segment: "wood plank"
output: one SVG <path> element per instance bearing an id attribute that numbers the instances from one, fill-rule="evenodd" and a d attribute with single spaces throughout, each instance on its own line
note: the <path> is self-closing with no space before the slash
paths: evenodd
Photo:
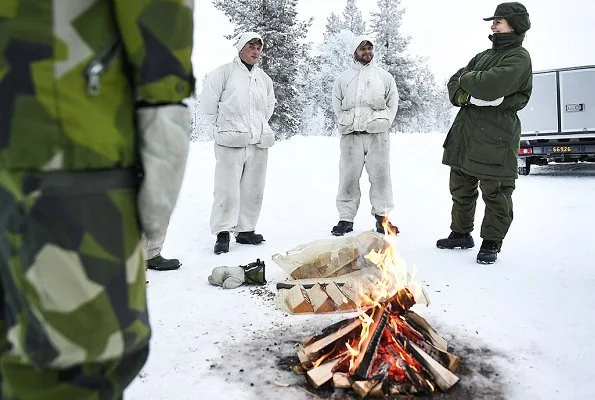
<path id="1" fill-rule="evenodd" d="M 368 396 L 375 387 L 382 383 L 378 380 L 365 380 L 361 381 L 354 381 L 351 386 L 354 391 L 359 397 L 364 398 Z"/>
<path id="2" fill-rule="evenodd" d="M 449 389 L 458 382 L 459 378 L 427 354 L 418 346 L 409 340 L 407 343 L 407 349 L 424 367 L 433 377 L 436 383 L 441 390 L 445 391 Z"/>
<path id="3" fill-rule="evenodd" d="M 327 293 L 320 284 L 316 284 L 311 288 L 306 290 L 308 296 L 314 312 L 319 313 L 331 312 L 336 310 L 336 306 L 334 301 L 329 297 Z"/>
<path id="4" fill-rule="evenodd" d="M 333 374 L 332 381 L 332 385 L 334 388 L 341 389 L 350 388 L 351 384 L 350 377 L 348 373 L 340 372 L 334 372 Z"/>
<path id="5" fill-rule="evenodd" d="M 314 312 L 306 292 L 301 286 L 294 286 L 291 290 L 290 288 L 286 298 L 286 303 L 291 313 L 309 313 Z"/>
<path id="6" fill-rule="evenodd" d="M 304 353 L 312 360 L 315 360 L 317 357 L 317 353 L 327 346 L 331 344 L 345 336 L 357 328 L 361 326 L 361 321 L 359 318 L 355 318 L 352 322 L 336 331 L 314 342 L 303 348 Z"/>
<path id="7" fill-rule="evenodd" d="M 340 288 L 336 283 L 332 282 L 330 284 L 322 286 L 326 292 L 328 296 L 332 299 L 336 306 L 336 310 L 342 311 L 349 310 L 354 310 L 357 308 L 356 304 L 343 293 Z"/>
<path id="8" fill-rule="evenodd" d="M 429 324 L 425 319 L 414 312 L 410 311 L 404 315 L 405 319 L 409 323 L 429 341 L 436 347 L 441 350 L 447 352 L 448 350 L 448 344 L 445 339 L 440 336 Z"/>
<path id="9" fill-rule="evenodd" d="M 333 370 L 336 366 L 341 360 L 341 358 L 338 358 L 323 364 L 309 370 L 306 374 L 308 382 L 315 388 L 318 388 L 333 378 Z"/>

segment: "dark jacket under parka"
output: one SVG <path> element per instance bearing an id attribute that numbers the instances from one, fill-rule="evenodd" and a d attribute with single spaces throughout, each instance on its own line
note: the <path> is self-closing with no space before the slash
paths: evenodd
<path id="1" fill-rule="evenodd" d="M 462 105 L 449 131 L 444 144 L 444 153 L 442 162 L 467 174 L 483 179 L 495 179 L 500 180 L 517 178 L 517 156 L 520 142 L 521 124 L 517 114 L 528 103 L 532 89 L 532 66 L 529 52 L 521 45 L 525 34 L 507 33 L 497 33 L 490 37 L 493 43 L 491 48 L 476 55 L 467 66 L 456 72 L 448 82 L 449 97 L 453 105 L 460 106 L 456 102 L 457 92 L 461 89 L 476 99 L 491 101 L 504 97 L 502 103 L 497 106 L 478 106 L 471 104 Z"/>

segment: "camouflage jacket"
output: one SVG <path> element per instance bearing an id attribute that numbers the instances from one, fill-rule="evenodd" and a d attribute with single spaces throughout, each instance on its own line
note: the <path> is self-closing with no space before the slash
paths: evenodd
<path id="1" fill-rule="evenodd" d="M 191 0 L 81 0 L 73 1 L 39 0 L 0 0 L 0 168 L 18 171 L 74 171 L 133 166 L 137 160 L 137 145 L 134 107 L 137 100 L 152 103 L 178 103 L 190 95 L 194 88 L 191 60 L 193 20 Z"/>

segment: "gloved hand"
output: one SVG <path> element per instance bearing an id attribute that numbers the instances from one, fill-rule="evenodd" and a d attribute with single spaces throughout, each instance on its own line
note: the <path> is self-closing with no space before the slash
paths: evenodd
<path id="1" fill-rule="evenodd" d="M 501 97 L 492 101 L 488 101 L 479 99 L 472 97 L 469 98 L 469 103 L 478 106 L 496 106 L 500 105 L 503 101 L 504 97 Z"/>
<path id="2" fill-rule="evenodd" d="M 460 106 L 467 105 L 470 97 L 468 93 L 464 90 L 462 89 L 458 89 L 455 94 L 454 99 L 456 104 Z"/>
<path id="3" fill-rule="evenodd" d="M 212 274 L 208 278 L 208 282 L 212 285 L 221 286 L 225 289 L 234 289 L 240 286 L 244 283 L 245 277 L 244 269 L 241 267 L 233 267 L 221 266 L 213 269 Z"/>
<path id="4" fill-rule="evenodd" d="M 234 289 L 244 284 L 256 284 L 261 285 L 267 283 L 265 277 L 265 263 L 258 259 L 257 261 L 244 266 L 232 267 L 222 266 L 214 268 L 211 275 L 208 278 L 208 282 L 212 285 L 221 286 L 225 289 Z"/>
<path id="5" fill-rule="evenodd" d="M 182 104 L 155 105 L 149 104 L 143 104 L 137 111 L 137 123 L 139 134 L 140 159 L 143 169 L 143 179 L 140 185 L 138 197 L 139 218 L 148 241 L 158 241 L 163 239 L 180 190 L 184 174 L 189 145 L 190 127 L 190 117 L 188 109 Z"/>

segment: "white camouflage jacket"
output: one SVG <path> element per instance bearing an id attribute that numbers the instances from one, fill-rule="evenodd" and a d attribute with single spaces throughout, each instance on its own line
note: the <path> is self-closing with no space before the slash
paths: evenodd
<path id="1" fill-rule="evenodd" d="M 352 67 L 342 73 L 335 81 L 332 94 L 332 105 L 337 118 L 338 127 L 340 134 L 347 134 L 357 131 L 372 133 L 380 133 L 388 131 L 396 115 L 398 107 L 398 92 L 394 78 L 386 71 L 376 66 L 371 62 L 365 66 L 355 60 Z"/>
<path id="2" fill-rule="evenodd" d="M 276 101 L 271 78 L 261 69 L 255 65 L 250 72 L 241 61 L 237 56 L 233 62 L 225 64 L 208 74 L 201 95 L 199 110 L 216 129 L 215 142 L 220 145 L 228 147 L 244 147 L 252 143 L 262 148 L 267 148 L 273 145 L 275 140 L 275 135 L 268 122 L 272 115 Z"/>

